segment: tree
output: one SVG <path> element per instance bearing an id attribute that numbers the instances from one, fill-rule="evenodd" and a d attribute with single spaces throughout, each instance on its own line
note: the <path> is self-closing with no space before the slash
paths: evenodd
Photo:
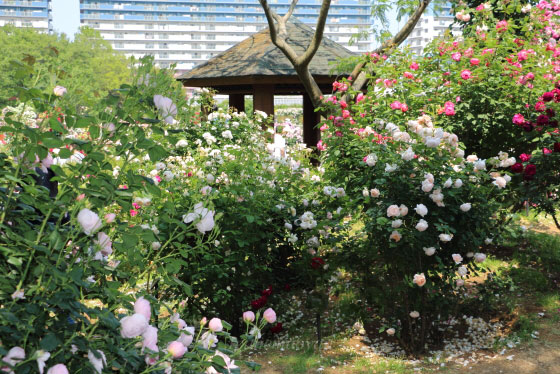
<path id="1" fill-rule="evenodd" d="M 272 42 L 282 51 L 292 64 L 312 101 L 315 107 L 320 107 L 322 94 L 318 85 L 315 81 L 309 70 L 309 64 L 317 51 L 321 43 L 328 14 L 330 8 L 331 0 L 323 0 L 318 17 L 314 34 L 311 41 L 303 55 L 297 55 L 286 39 L 286 24 L 293 13 L 297 4 L 298 0 L 293 0 L 286 14 L 281 16 L 272 10 L 266 0 L 259 0 L 266 16 L 269 27 Z M 418 6 L 416 6 L 409 19 L 398 33 L 391 38 L 383 42 L 381 46 L 371 53 L 388 53 L 402 43 L 412 31 L 423 13 L 432 0 L 419 0 Z M 366 62 L 364 61 L 357 64 L 352 72 L 351 76 L 354 82 L 352 87 L 358 91 L 362 88 L 367 80 L 367 74 L 363 69 Z M 397 5 L 401 6 L 399 17 L 409 9 L 413 9 L 410 7 L 413 2 L 399 1 Z M 383 8 L 379 18 L 384 18 L 385 12 L 388 8 Z"/>
<path id="2" fill-rule="evenodd" d="M 32 29 L 16 28 L 12 26 L 5 26 L 0 29 L 0 42 L 3 47 L 3 52 L 0 58 L 0 103 L 5 103 L 10 98 L 18 95 L 18 87 L 30 87 L 51 90 L 56 77 L 56 84 L 63 85 L 81 102 L 88 105 L 104 92 L 130 80 L 130 74 L 126 57 L 115 53 L 108 42 L 102 39 L 97 31 L 87 28 L 82 28 L 76 36 L 74 41 L 70 41 L 65 35 L 39 33 Z M 38 76 L 18 76 L 14 67 L 20 60 L 36 66 Z"/>

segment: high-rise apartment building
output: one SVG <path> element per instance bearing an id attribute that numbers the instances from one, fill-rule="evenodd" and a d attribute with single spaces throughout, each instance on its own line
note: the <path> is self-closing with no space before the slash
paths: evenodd
<path id="1" fill-rule="evenodd" d="M 455 21 L 454 16 L 451 11 L 451 6 L 447 6 L 437 12 L 430 8 L 424 13 L 409 36 L 403 44 L 408 45 L 413 52 L 418 55 L 422 53 L 427 44 L 435 38 L 443 35 Z M 451 30 L 454 35 L 460 35 L 461 31 L 459 25 L 454 25 Z"/>
<path id="2" fill-rule="evenodd" d="M 9 24 L 11 24 L 17 27 L 30 27 L 36 29 L 41 32 L 52 32 L 52 25 L 51 0 L 34 1 L 30 0 L 0 0 L 0 27 Z"/>
<path id="3" fill-rule="evenodd" d="M 268 26 L 266 18 L 258 0 L 80 0 L 80 24 L 99 30 L 103 38 L 109 41 L 115 50 L 122 51 L 129 56 L 141 57 L 147 54 L 153 55 L 157 64 L 164 67 L 176 62 L 178 70 L 187 70 L 236 44 L 250 35 Z M 371 49 L 372 39 L 360 40 L 349 47 L 349 42 L 352 36 L 371 27 L 372 22 L 370 0 L 333 0 L 331 6 L 325 30 L 325 36 L 357 52 L 365 52 Z M 296 18 L 314 28 L 321 4 L 321 0 L 300 0 L 292 17 Z M 271 7 L 280 14 L 286 14 L 291 0 L 269 0 Z"/>

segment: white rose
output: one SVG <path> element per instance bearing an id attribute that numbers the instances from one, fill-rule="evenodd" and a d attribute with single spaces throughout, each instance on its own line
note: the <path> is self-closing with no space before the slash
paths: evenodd
<path id="1" fill-rule="evenodd" d="M 428 211 L 427 207 L 423 204 L 417 204 L 415 208 L 415 212 L 423 217 L 428 213 Z"/>
<path id="2" fill-rule="evenodd" d="M 375 166 L 375 165 L 377 161 L 378 160 L 377 155 L 372 153 L 372 154 L 367 155 L 364 160 L 367 165 L 371 167 Z"/>
<path id="3" fill-rule="evenodd" d="M 460 276 L 464 276 L 467 275 L 468 271 L 467 267 L 463 265 L 459 267 L 458 272 Z"/>
<path id="4" fill-rule="evenodd" d="M 409 312 L 411 313 L 409 314 L 411 318 L 418 318 L 420 315 L 418 311 L 411 311 L 413 312 Z"/>
<path id="5" fill-rule="evenodd" d="M 459 254 L 452 254 L 452 258 L 456 264 L 458 264 L 462 262 L 463 261 L 463 257 Z"/>
<path id="6" fill-rule="evenodd" d="M 439 237 L 440 241 L 444 242 L 448 242 L 452 240 L 453 236 L 452 234 L 440 234 Z"/>
<path id="7" fill-rule="evenodd" d="M 429 226 L 427 222 L 423 219 L 422 219 L 417 223 L 416 228 L 417 230 L 421 232 L 425 231 L 428 227 Z"/>
<path id="8" fill-rule="evenodd" d="M 393 221 L 392 222 L 392 228 L 399 228 L 402 224 L 402 220 L 398 219 Z"/>
<path id="9" fill-rule="evenodd" d="M 401 154 L 401 158 L 406 161 L 410 161 L 410 160 L 414 159 L 415 154 L 410 146 L 406 151 Z"/>
<path id="10" fill-rule="evenodd" d="M 454 186 L 455 188 L 459 188 L 463 185 L 463 181 L 461 179 L 457 179 L 456 181 L 455 179 Z"/>
<path id="11" fill-rule="evenodd" d="M 398 206 L 396 205 L 392 205 L 387 208 L 387 217 L 398 217 L 400 214 L 400 210 Z"/>
<path id="12" fill-rule="evenodd" d="M 435 247 L 424 247 L 423 249 L 426 255 L 428 256 L 432 256 L 436 251 Z"/>
<path id="13" fill-rule="evenodd" d="M 466 212 L 468 212 L 471 208 L 471 204 L 469 203 L 465 203 L 461 205 L 460 206 L 461 211 Z"/>
<path id="14" fill-rule="evenodd" d="M 98 215 L 92 211 L 84 207 L 78 214 L 77 219 L 83 230 L 86 235 L 90 236 L 99 229 L 101 228 L 102 222 Z"/>
<path id="15" fill-rule="evenodd" d="M 486 255 L 482 253 L 476 253 L 474 256 L 474 258 L 477 263 L 481 263 L 485 261 L 486 259 Z"/>

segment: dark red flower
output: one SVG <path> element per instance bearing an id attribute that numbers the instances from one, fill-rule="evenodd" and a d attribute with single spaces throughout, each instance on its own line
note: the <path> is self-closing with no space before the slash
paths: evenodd
<path id="1" fill-rule="evenodd" d="M 269 287 L 262 291 L 261 294 L 262 296 L 267 297 L 272 295 L 272 288 L 270 285 Z"/>
<path id="2" fill-rule="evenodd" d="M 519 173 L 523 172 L 524 166 L 523 168 L 523 164 L 519 163 L 516 163 L 511 166 L 511 171 L 515 173 Z"/>
<path id="3" fill-rule="evenodd" d="M 549 102 L 553 100 L 554 98 L 554 92 L 545 92 L 542 96 L 542 100 L 545 102 Z"/>
<path id="4" fill-rule="evenodd" d="M 524 179 L 529 180 L 533 179 L 533 178 L 536 173 L 536 166 L 533 164 L 528 164 L 525 169 L 524 178 Z"/>
<path id="5" fill-rule="evenodd" d="M 286 291 L 290 291 L 291 289 L 291 288 L 290 284 L 285 284 L 284 289 Z"/>
<path id="6" fill-rule="evenodd" d="M 266 305 L 267 301 L 267 297 L 265 296 L 261 296 L 261 297 L 255 300 L 251 301 L 251 305 L 253 309 L 257 310 L 260 309 Z"/>
<path id="7" fill-rule="evenodd" d="M 271 327 L 270 331 L 274 334 L 279 333 L 283 331 L 282 323 L 278 322 L 275 326 Z"/>
<path id="8" fill-rule="evenodd" d="M 560 152 L 560 144 L 559 142 L 555 142 L 553 148 L 554 152 Z"/>
<path id="9" fill-rule="evenodd" d="M 542 125 L 547 125 L 549 121 L 549 117 L 547 116 L 548 115 L 542 114 L 537 117 L 537 125 L 544 126 Z"/>
<path id="10" fill-rule="evenodd" d="M 525 122 L 522 126 L 524 130 L 524 131 L 529 132 L 531 132 L 532 131 L 534 126 L 533 124 L 529 122 Z"/>
<path id="11" fill-rule="evenodd" d="M 547 108 L 546 110 L 546 114 L 550 117 L 554 117 L 556 114 L 555 110 L 551 108 Z"/>
<path id="12" fill-rule="evenodd" d="M 320 257 L 313 257 L 311 260 L 311 267 L 315 269 L 319 269 L 320 268 L 325 264 L 325 261 Z"/>

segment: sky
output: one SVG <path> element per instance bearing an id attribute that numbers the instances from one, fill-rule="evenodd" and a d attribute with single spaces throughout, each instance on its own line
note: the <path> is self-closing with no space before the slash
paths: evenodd
<path id="1" fill-rule="evenodd" d="M 79 15 L 79 0 L 52 0 L 52 6 L 53 24 L 54 30 L 60 33 L 64 33 L 72 39 L 74 35 L 78 30 L 80 26 Z M 404 20 L 398 24 L 395 19 L 396 17 L 396 11 L 392 10 L 388 15 L 388 19 L 392 20 L 390 29 L 394 33 L 398 30 L 398 26 L 402 26 L 404 24 Z"/>
<path id="2" fill-rule="evenodd" d="M 80 25 L 79 14 L 79 0 L 53 0 L 52 2 L 53 28 L 60 33 L 64 33 L 71 38 L 78 30 Z"/>

